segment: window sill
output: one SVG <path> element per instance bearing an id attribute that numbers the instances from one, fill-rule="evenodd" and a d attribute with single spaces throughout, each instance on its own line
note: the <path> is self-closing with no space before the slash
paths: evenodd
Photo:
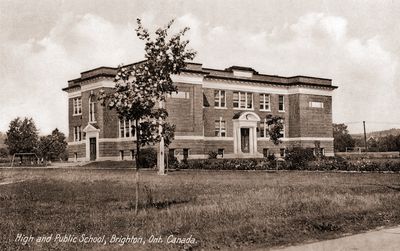
<path id="1" fill-rule="evenodd" d="M 220 109 L 223 110 L 228 108 L 226 107 L 213 107 L 216 109 Z"/>
<path id="2" fill-rule="evenodd" d="M 271 109 L 265 110 L 266 109 L 261 109 L 258 111 L 265 112 L 271 112 Z"/>
<path id="3" fill-rule="evenodd" d="M 83 114 L 81 113 L 79 114 L 73 114 L 73 116 L 81 116 Z"/>
<path id="4" fill-rule="evenodd" d="M 284 110 L 280 110 L 277 112 L 283 113 L 286 111 Z"/>
<path id="5" fill-rule="evenodd" d="M 233 110 L 241 110 L 254 111 L 254 108 L 233 108 Z"/>

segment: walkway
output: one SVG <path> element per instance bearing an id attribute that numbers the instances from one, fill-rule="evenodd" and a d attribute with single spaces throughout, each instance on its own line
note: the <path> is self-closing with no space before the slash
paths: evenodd
<path id="1" fill-rule="evenodd" d="M 373 251 L 377 250 L 382 251 L 396 251 L 400 250 L 400 226 L 392 228 L 383 229 L 355 235 L 344 237 L 337 239 L 318 242 L 314 243 L 288 247 L 280 249 L 274 249 L 277 251 L 345 251 L 353 251 L 357 250 L 368 251 Z"/>

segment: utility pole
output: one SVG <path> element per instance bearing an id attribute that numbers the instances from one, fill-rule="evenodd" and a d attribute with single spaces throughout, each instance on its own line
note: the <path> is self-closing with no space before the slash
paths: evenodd
<path id="1" fill-rule="evenodd" d="M 161 175 L 165 175 L 164 155 L 164 138 L 162 135 L 162 123 L 161 125 L 162 120 L 160 119 L 159 131 L 161 138 L 160 143 L 159 141 L 159 146 L 157 159 L 158 169 L 158 174 Z M 159 104 L 159 108 L 163 108 L 163 101 L 160 101 Z"/>
<path id="2" fill-rule="evenodd" d="M 366 132 L 365 121 L 363 121 L 364 136 L 364 138 L 365 150 L 368 151 L 367 140 L 366 136 Z"/>

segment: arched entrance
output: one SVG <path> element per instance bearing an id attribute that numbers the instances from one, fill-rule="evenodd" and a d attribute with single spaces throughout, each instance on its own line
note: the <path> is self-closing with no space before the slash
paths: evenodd
<path id="1" fill-rule="evenodd" d="M 257 122 L 260 122 L 260 117 L 256 113 L 252 112 L 240 112 L 233 117 L 233 125 L 234 147 L 234 154 L 241 156 L 246 156 L 253 157 L 251 156 L 261 155 L 257 151 Z"/>

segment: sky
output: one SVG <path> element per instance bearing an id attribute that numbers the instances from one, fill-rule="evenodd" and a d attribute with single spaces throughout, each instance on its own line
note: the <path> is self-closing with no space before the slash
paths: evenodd
<path id="1" fill-rule="evenodd" d="M 332 79 L 334 85 L 340 87 L 333 94 L 333 122 L 348 124 L 351 133 L 362 132 L 362 121 L 366 121 L 367 131 L 395 128 L 400 128 L 400 114 L 398 110 L 400 93 L 400 1 L 338 1 L 252 0 L 172 1 L 164 0 L 156 1 L 146 0 L 142 1 L 124 0 L 109 1 L 95 0 L 40 0 L 36 1 L 0 0 L 0 77 L 0 131 L 5 132 L 11 120 L 17 117 L 32 117 L 43 135 L 49 133 L 56 127 L 66 133 L 68 128 L 67 95 L 61 89 L 67 86 L 67 81 L 79 77 L 81 72 L 101 66 L 116 66 L 122 63 L 127 64 L 143 59 L 143 43 L 135 36 L 136 18 L 141 18 L 144 25 L 152 31 L 175 18 L 173 29 L 177 31 L 187 26 L 191 29 L 187 36 L 190 41 L 189 46 L 198 52 L 194 61 L 200 63 L 205 67 L 223 69 L 233 65 L 252 67 L 260 73 L 286 76 L 307 75 Z"/>

